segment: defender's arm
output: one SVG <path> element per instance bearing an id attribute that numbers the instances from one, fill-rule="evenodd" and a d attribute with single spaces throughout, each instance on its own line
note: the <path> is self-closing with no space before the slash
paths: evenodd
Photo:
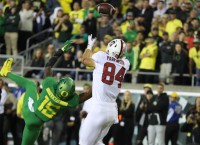
<path id="1" fill-rule="evenodd" d="M 79 104 L 80 104 L 89 99 L 92 97 L 92 89 L 90 89 L 88 93 L 81 93 L 79 96 Z"/>
<path id="2" fill-rule="evenodd" d="M 68 51 L 72 48 L 70 44 L 73 42 L 69 40 L 67 41 L 66 41 L 61 49 L 59 49 L 49 61 L 46 65 L 45 68 L 44 78 L 52 75 L 52 73 L 51 69 L 56 62 L 60 56 L 62 56 L 63 53 Z"/>

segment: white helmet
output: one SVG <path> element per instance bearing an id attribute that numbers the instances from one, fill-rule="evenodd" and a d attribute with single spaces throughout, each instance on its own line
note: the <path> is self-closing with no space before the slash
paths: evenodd
<path id="1" fill-rule="evenodd" d="M 112 40 L 112 41 L 108 43 L 106 50 L 106 52 L 109 56 L 116 57 L 118 60 L 118 58 L 122 58 L 123 57 L 125 52 L 126 52 L 126 46 L 125 42 L 121 39 L 116 39 Z"/>

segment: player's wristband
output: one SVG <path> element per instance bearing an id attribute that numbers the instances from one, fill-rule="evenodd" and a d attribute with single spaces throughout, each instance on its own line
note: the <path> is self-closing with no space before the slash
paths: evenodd
<path id="1" fill-rule="evenodd" d="M 87 47 L 87 49 L 92 50 L 93 46 L 88 44 Z"/>

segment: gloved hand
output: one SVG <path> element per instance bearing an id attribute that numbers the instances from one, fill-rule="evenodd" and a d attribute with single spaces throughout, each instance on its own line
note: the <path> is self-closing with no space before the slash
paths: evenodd
<path id="1" fill-rule="evenodd" d="M 12 71 L 11 70 L 11 67 L 13 62 L 13 58 L 8 58 L 4 63 L 2 69 L 1 67 L 0 76 L 7 76 L 8 72 Z"/>
<path id="2" fill-rule="evenodd" d="M 87 49 L 90 49 L 91 50 L 94 45 L 94 44 L 96 40 L 96 38 L 92 38 L 92 34 L 88 36 L 88 44 Z"/>
<path id="3" fill-rule="evenodd" d="M 69 51 L 72 47 L 71 45 L 72 41 L 71 40 L 67 40 L 64 44 L 61 49 L 64 53 L 65 52 Z"/>

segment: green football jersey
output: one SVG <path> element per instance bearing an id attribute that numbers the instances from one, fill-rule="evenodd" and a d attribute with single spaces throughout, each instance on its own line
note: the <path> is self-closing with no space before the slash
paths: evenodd
<path id="1" fill-rule="evenodd" d="M 39 118 L 45 122 L 51 120 L 52 118 L 60 113 L 61 113 L 65 110 L 70 107 L 74 107 L 79 104 L 79 97 L 75 92 L 73 95 L 72 99 L 66 102 L 61 100 L 57 97 L 55 95 L 55 90 L 57 83 L 57 81 L 52 77 L 48 77 L 44 79 L 42 83 L 42 91 L 39 97 L 35 103 L 34 104 L 34 110 L 36 114 Z"/>

